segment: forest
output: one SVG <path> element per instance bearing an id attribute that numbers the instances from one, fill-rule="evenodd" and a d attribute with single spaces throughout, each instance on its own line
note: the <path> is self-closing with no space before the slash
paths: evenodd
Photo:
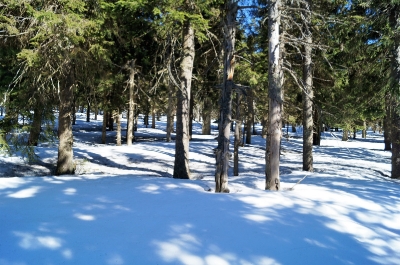
<path id="1" fill-rule="evenodd" d="M 167 115 L 166 142 L 175 141 L 173 178 L 192 179 L 189 160 L 189 148 L 194 120 L 202 122 L 202 134 L 209 135 L 214 121 L 218 126 L 217 145 L 215 149 L 215 193 L 228 192 L 229 160 L 233 159 L 236 173 L 239 149 L 245 144 L 251 144 L 257 123 L 262 126 L 261 135 L 266 139 L 265 154 L 265 190 L 280 190 L 280 152 L 284 126 L 292 129 L 302 125 L 302 171 L 313 172 L 313 148 L 319 145 L 323 131 L 342 131 L 342 141 L 356 136 L 359 130 L 365 139 L 368 128 L 384 134 L 383 150 L 391 151 L 391 178 L 400 179 L 400 0 L 290 0 L 242 0 L 174 0 L 1 0 L 0 6 L 0 151 L 4 154 L 20 152 L 30 161 L 36 160 L 35 148 L 41 141 L 58 140 L 58 155 L 55 175 L 75 174 L 73 128 L 77 112 L 85 111 L 89 123 L 91 113 L 103 115 L 101 144 L 106 144 L 107 131 L 116 131 L 115 145 L 135 145 L 135 132 L 140 114 L 144 116 L 144 123 L 154 128 L 157 117 Z M 122 133 L 121 124 L 122 116 L 127 118 L 126 134 Z"/>

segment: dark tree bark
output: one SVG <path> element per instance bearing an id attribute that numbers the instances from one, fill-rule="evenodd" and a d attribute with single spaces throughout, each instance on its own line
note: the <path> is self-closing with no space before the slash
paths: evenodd
<path id="1" fill-rule="evenodd" d="M 265 172 L 266 178 L 266 190 L 280 190 L 280 175 L 279 171 L 280 161 L 280 145 L 282 130 L 282 107 L 283 103 L 282 88 L 283 80 L 282 63 L 280 41 L 280 35 L 279 31 L 281 12 L 281 0 L 269 0 L 269 16 L 268 20 L 269 38 L 269 109 L 268 130 L 266 152 L 266 168 Z"/>
<path id="2" fill-rule="evenodd" d="M 392 105 L 391 103 L 392 111 L 391 132 L 392 154 L 392 167 L 391 178 L 398 179 L 400 178 L 400 114 L 398 109 L 399 105 L 399 100 L 392 97 Z M 392 51 L 391 68 L 391 73 L 392 87 L 394 91 L 397 91 L 400 85 L 400 38 L 396 35 L 394 38 L 394 46 Z M 395 32 L 400 26 L 399 5 L 393 5 L 391 10 L 389 19 L 391 27 Z"/>
<path id="3" fill-rule="evenodd" d="M 253 133 L 254 114 L 253 97 L 253 89 L 249 89 L 248 91 L 247 100 L 248 112 L 246 124 L 246 144 L 251 144 L 251 137 Z"/>
<path id="4" fill-rule="evenodd" d="M 183 28 L 183 54 L 181 64 L 180 85 L 180 89 L 178 89 L 177 98 L 178 102 L 177 107 L 176 136 L 174 169 L 173 178 L 188 179 L 191 178 L 189 166 L 189 111 L 191 88 L 192 75 L 194 58 L 195 54 L 194 31 L 189 21 L 185 21 Z"/>
<path id="5" fill-rule="evenodd" d="M 154 101 L 151 108 L 152 109 L 151 113 L 152 111 L 152 121 L 151 128 L 155 129 L 156 127 L 156 111 Z"/>
<path id="6" fill-rule="evenodd" d="M 63 85 L 60 89 L 59 96 L 60 101 L 59 106 L 59 113 L 58 136 L 59 140 L 58 153 L 57 166 L 56 171 L 56 175 L 74 174 L 75 170 L 75 166 L 73 158 L 73 149 L 72 116 L 73 87 L 74 85 L 74 76 L 71 68 L 69 68 Z"/>
<path id="7" fill-rule="evenodd" d="M 202 134 L 205 135 L 210 135 L 211 133 L 211 110 L 212 106 L 211 101 L 207 96 L 204 100 L 203 104 L 202 117 Z"/>
<path id="8" fill-rule="evenodd" d="M 218 140 L 218 146 L 215 153 L 216 157 L 216 166 L 215 179 L 216 183 L 215 192 L 219 193 L 222 192 L 227 193 L 229 192 L 228 185 L 228 176 L 230 153 L 229 147 L 230 141 L 230 133 L 232 109 L 232 104 L 231 97 L 234 84 L 233 80 L 235 64 L 235 57 L 234 53 L 235 49 L 236 21 L 238 6 L 236 0 L 227 0 L 225 10 L 226 12 L 224 24 L 224 64 L 223 81 L 220 102 L 219 131 Z"/>
<path id="9" fill-rule="evenodd" d="M 34 110 L 34 114 L 33 119 L 31 126 L 30 131 L 28 142 L 28 145 L 31 146 L 37 146 L 38 144 L 41 128 L 43 112 L 43 107 L 41 106 L 36 106 Z"/>
<path id="10" fill-rule="evenodd" d="M 87 104 L 86 117 L 86 122 L 90 122 L 90 119 L 91 105 L 89 97 L 87 100 Z"/>
<path id="11" fill-rule="evenodd" d="M 305 26 L 304 35 L 304 50 L 303 73 L 303 79 L 304 87 L 302 92 L 303 118 L 303 171 L 313 172 L 313 127 L 314 126 L 313 119 L 313 99 L 314 95 L 313 88 L 313 78 L 312 55 L 312 34 L 310 29 L 311 25 L 311 0 L 306 0 L 304 3 L 304 10 L 303 14 Z"/>

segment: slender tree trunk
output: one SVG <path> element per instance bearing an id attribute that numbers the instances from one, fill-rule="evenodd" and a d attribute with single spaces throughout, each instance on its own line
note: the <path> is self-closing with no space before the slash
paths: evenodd
<path id="1" fill-rule="evenodd" d="M 121 127 L 121 114 L 119 110 L 119 108 L 115 113 L 116 120 L 117 126 L 116 144 L 117 146 L 121 146 L 122 144 L 122 140 L 121 142 L 122 137 L 120 136 L 122 136 Z"/>
<path id="2" fill-rule="evenodd" d="M 314 117 L 313 121 L 315 130 L 313 133 L 313 145 L 320 146 L 321 140 L 322 122 L 321 116 L 318 108 L 317 108 L 315 104 L 314 107 L 313 113 Z"/>
<path id="3" fill-rule="evenodd" d="M 108 113 L 105 109 L 103 112 L 103 116 L 102 133 L 102 138 L 101 142 L 102 144 L 106 144 L 106 137 L 107 127 L 107 123 L 108 119 L 107 118 L 107 113 Z"/>
<path id="4" fill-rule="evenodd" d="M 266 153 L 266 190 L 280 190 L 280 175 L 279 171 L 280 161 L 280 145 L 282 130 L 282 107 L 283 103 L 282 88 L 283 82 L 282 63 L 280 51 L 280 35 L 279 31 L 281 11 L 281 0 L 270 0 L 269 15 L 268 22 L 269 36 L 269 120 Z"/>
<path id="5" fill-rule="evenodd" d="M 252 126 L 254 122 L 254 115 L 253 96 L 253 89 L 249 89 L 248 92 L 247 100 L 248 112 L 246 126 L 247 129 L 246 134 L 246 144 L 251 144 L 251 138 L 253 129 Z"/>
<path id="6" fill-rule="evenodd" d="M 97 118 L 98 115 L 99 109 L 97 102 L 96 96 L 94 96 L 94 102 L 95 106 L 94 115 L 94 120 L 97 120 L 98 116 Z"/>
<path id="7" fill-rule="evenodd" d="M 174 131 L 174 117 L 175 109 L 174 104 L 176 104 L 175 98 L 174 96 L 175 92 L 175 88 L 171 82 L 169 80 L 168 85 L 169 90 L 168 93 L 168 107 L 167 116 L 166 135 L 166 141 L 169 142 L 173 139 L 172 138 L 171 136 Z"/>
<path id="8" fill-rule="evenodd" d="M 389 93 L 387 93 L 385 97 L 385 112 L 386 114 L 383 120 L 384 140 L 384 150 L 386 151 L 390 151 L 391 149 L 391 137 L 390 133 L 391 123 L 391 103 L 390 105 L 391 98 Z"/>
<path id="9" fill-rule="evenodd" d="M 31 126 L 30 131 L 28 142 L 28 145 L 31 146 L 37 146 L 38 144 L 41 128 L 43 112 L 43 107 L 37 106 L 36 106 L 34 110 L 34 114 L 33 119 Z"/>
<path id="10" fill-rule="evenodd" d="M 156 114 L 155 103 L 153 102 L 151 109 L 152 107 L 152 123 L 151 128 L 155 129 L 156 127 Z"/>
<path id="11" fill-rule="evenodd" d="M 210 135 L 211 133 L 211 107 L 212 109 L 211 101 L 207 96 L 204 100 L 203 104 L 202 117 L 202 134 L 205 135 Z"/>
<path id="12" fill-rule="evenodd" d="M 194 31 L 188 19 L 184 24 L 183 29 L 183 55 L 180 67 L 181 67 L 181 71 L 180 80 L 181 80 L 180 89 L 178 89 L 177 97 L 178 101 L 177 108 L 176 135 L 175 154 L 174 171 L 173 176 L 174 178 L 189 179 L 191 178 L 189 166 L 189 111 L 191 88 L 192 75 L 194 58 L 195 54 Z"/>
<path id="13" fill-rule="evenodd" d="M 238 176 L 239 174 L 239 147 L 241 143 L 241 133 L 240 133 L 242 125 L 240 111 L 241 95 L 237 93 L 236 98 L 236 114 L 235 112 L 236 120 L 235 131 L 234 136 L 235 134 L 234 143 L 234 176 Z"/>
<path id="14" fill-rule="evenodd" d="M 87 99 L 87 103 L 86 118 L 86 122 L 90 122 L 90 114 L 91 110 L 90 101 L 91 100 Z"/>
<path id="15" fill-rule="evenodd" d="M 58 137 L 59 138 L 58 155 L 56 175 L 74 174 L 75 170 L 75 166 L 73 158 L 73 144 L 72 121 L 72 111 L 73 91 L 74 81 L 73 70 L 70 68 L 65 81 L 59 92 L 60 104 L 59 103 Z"/>
<path id="16" fill-rule="evenodd" d="M 304 41 L 304 51 L 303 74 L 303 79 L 304 87 L 302 92 L 303 116 L 303 171 L 313 172 L 313 125 L 314 127 L 313 118 L 313 78 L 312 55 L 312 34 L 310 29 L 311 25 L 311 0 L 306 0 L 304 4 L 304 10 L 303 15 L 305 20 Z"/>
<path id="17" fill-rule="evenodd" d="M 222 192 L 229 193 L 228 184 L 228 176 L 230 153 L 229 147 L 230 139 L 230 133 L 232 105 L 231 99 L 232 91 L 234 84 L 233 80 L 235 59 L 234 53 L 235 49 L 236 21 L 238 6 L 236 1 L 232 0 L 226 0 L 226 14 L 224 24 L 224 73 L 223 80 L 220 103 L 219 132 L 218 139 L 218 146 L 215 153 L 216 155 L 216 168 L 215 177 L 216 185 L 215 192 L 219 193 Z"/>
<path id="18" fill-rule="evenodd" d="M 129 64 L 129 69 L 130 73 L 128 85 L 129 85 L 129 95 L 128 114 L 127 135 L 127 145 L 131 147 L 134 137 L 134 130 L 133 132 L 134 124 L 134 92 L 135 80 L 136 68 L 135 64 L 136 60 L 131 60 Z"/>

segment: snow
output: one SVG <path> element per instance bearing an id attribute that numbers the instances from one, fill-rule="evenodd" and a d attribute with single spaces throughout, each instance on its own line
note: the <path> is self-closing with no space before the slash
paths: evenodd
<path id="1" fill-rule="evenodd" d="M 213 174 L 215 169 L 213 151 L 216 146 L 216 131 L 210 136 L 200 136 L 200 125 L 195 122 L 195 136 L 190 145 L 190 167 L 195 180 L 172 179 L 175 144 L 163 141 L 166 119 L 157 122 L 157 129 L 145 128 L 142 124 L 137 133 L 138 141 L 130 146 L 115 146 L 115 132 L 107 132 L 109 144 L 101 145 L 101 115 L 98 121 L 86 122 L 82 113 L 74 127 L 74 155 L 77 162 L 77 174 L 68 176 L 52 176 L 57 156 L 57 143 L 43 143 L 36 150 L 41 162 L 27 165 L 19 156 L 0 157 L 0 265 L 45 264 L 216 264 L 258 264 L 262 265 L 279 264 L 400 264 L 400 181 L 390 179 L 390 152 L 383 152 L 383 135 L 369 132 L 367 139 L 352 139 L 343 143 L 335 133 L 324 133 L 321 146 L 314 149 L 314 173 L 302 172 L 301 135 L 291 134 L 289 141 L 282 139 L 281 174 L 282 192 L 264 191 L 265 140 L 258 136 L 252 136 L 252 144 L 240 148 L 240 176 L 229 176 L 230 194 L 215 194 Z"/>

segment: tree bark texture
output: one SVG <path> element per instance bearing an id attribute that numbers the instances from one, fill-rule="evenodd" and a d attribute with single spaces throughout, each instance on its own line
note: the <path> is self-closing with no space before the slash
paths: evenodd
<path id="1" fill-rule="evenodd" d="M 304 3 L 304 10 L 303 15 L 305 22 L 305 28 L 304 32 L 305 36 L 304 41 L 304 50 L 303 73 L 303 81 L 304 87 L 302 93 L 303 121 L 303 171 L 307 171 L 312 172 L 313 170 L 313 104 L 313 78 L 312 55 L 312 34 L 310 30 L 311 24 L 311 0 L 306 0 Z"/>
<path id="2" fill-rule="evenodd" d="M 129 66 L 129 80 L 128 84 L 129 88 L 129 97 L 128 112 L 127 133 L 127 146 L 131 146 L 134 139 L 134 130 L 133 132 L 134 124 L 134 90 L 135 82 L 136 66 L 135 64 L 136 60 L 131 60 Z"/>
<path id="3" fill-rule="evenodd" d="M 106 144 L 106 139 L 107 123 L 107 112 L 105 109 L 103 112 L 103 116 L 102 133 L 101 144 Z"/>
<path id="4" fill-rule="evenodd" d="M 72 118 L 73 112 L 72 108 L 73 96 L 74 76 L 71 68 L 69 68 L 67 75 L 65 78 L 64 85 L 60 88 L 59 97 L 60 101 L 59 105 L 58 138 L 59 138 L 58 155 L 56 173 L 56 175 L 74 174 L 75 170 L 75 166 L 73 158 L 73 148 Z"/>
<path id="5" fill-rule="evenodd" d="M 282 107 L 283 103 L 282 90 L 283 77 L 282 68 L 282 63 L 280 51 L 280 34 L 279 32 L 281 8 L 281 0 L 270 0 L 269 3 L 270 6 L 269 11 L 268 25 L 269 33 L 269 81 L 269 109 L 268 130 L 266 152 L 266 168 L 265 172 L 266 176 L 266 190 L 280 190 L 280 173 L 279 169 L 280 163 L 280 144 L 282 133 Z"/>
<path id="6" fill-rule="evenodd" d="M 190 97 L 193 65 L 195 53 L 194 31 L 189 21 L 185 21 L 183 28 L 183 55 L 180 67 L 181 67 L 180 81 L 181 79 L 180 87 L 177 92 L 177 110 L 176 133 L 175 156 L 174 169 L 173 178 L 188 179 L 191 178 L 189 166 L 189 119 Z"/>
<path id="7" fill-rule="evenodd" d="M 232 120 L 232 100 L 231 100 L 233 85 L 234 85 L 233 80 L 235 64 L 235 45 L 236 23 L 236 19 L 238 7 L 237 2 L 233 0 L 226 0 L 226 14 L 224 24 L 224 71 L 220 102 L 219 132 L 218 139 L 218 146 L 215 153 L 216 157 L 216 164 L 215 181 L 216 183 L 215 192 L 219 193 L 222 192 L 227 193 L 229 192 L 228 185 L 228 177 L 230 153 L 229 147 L 230 141 L 230 129 Z"/>

